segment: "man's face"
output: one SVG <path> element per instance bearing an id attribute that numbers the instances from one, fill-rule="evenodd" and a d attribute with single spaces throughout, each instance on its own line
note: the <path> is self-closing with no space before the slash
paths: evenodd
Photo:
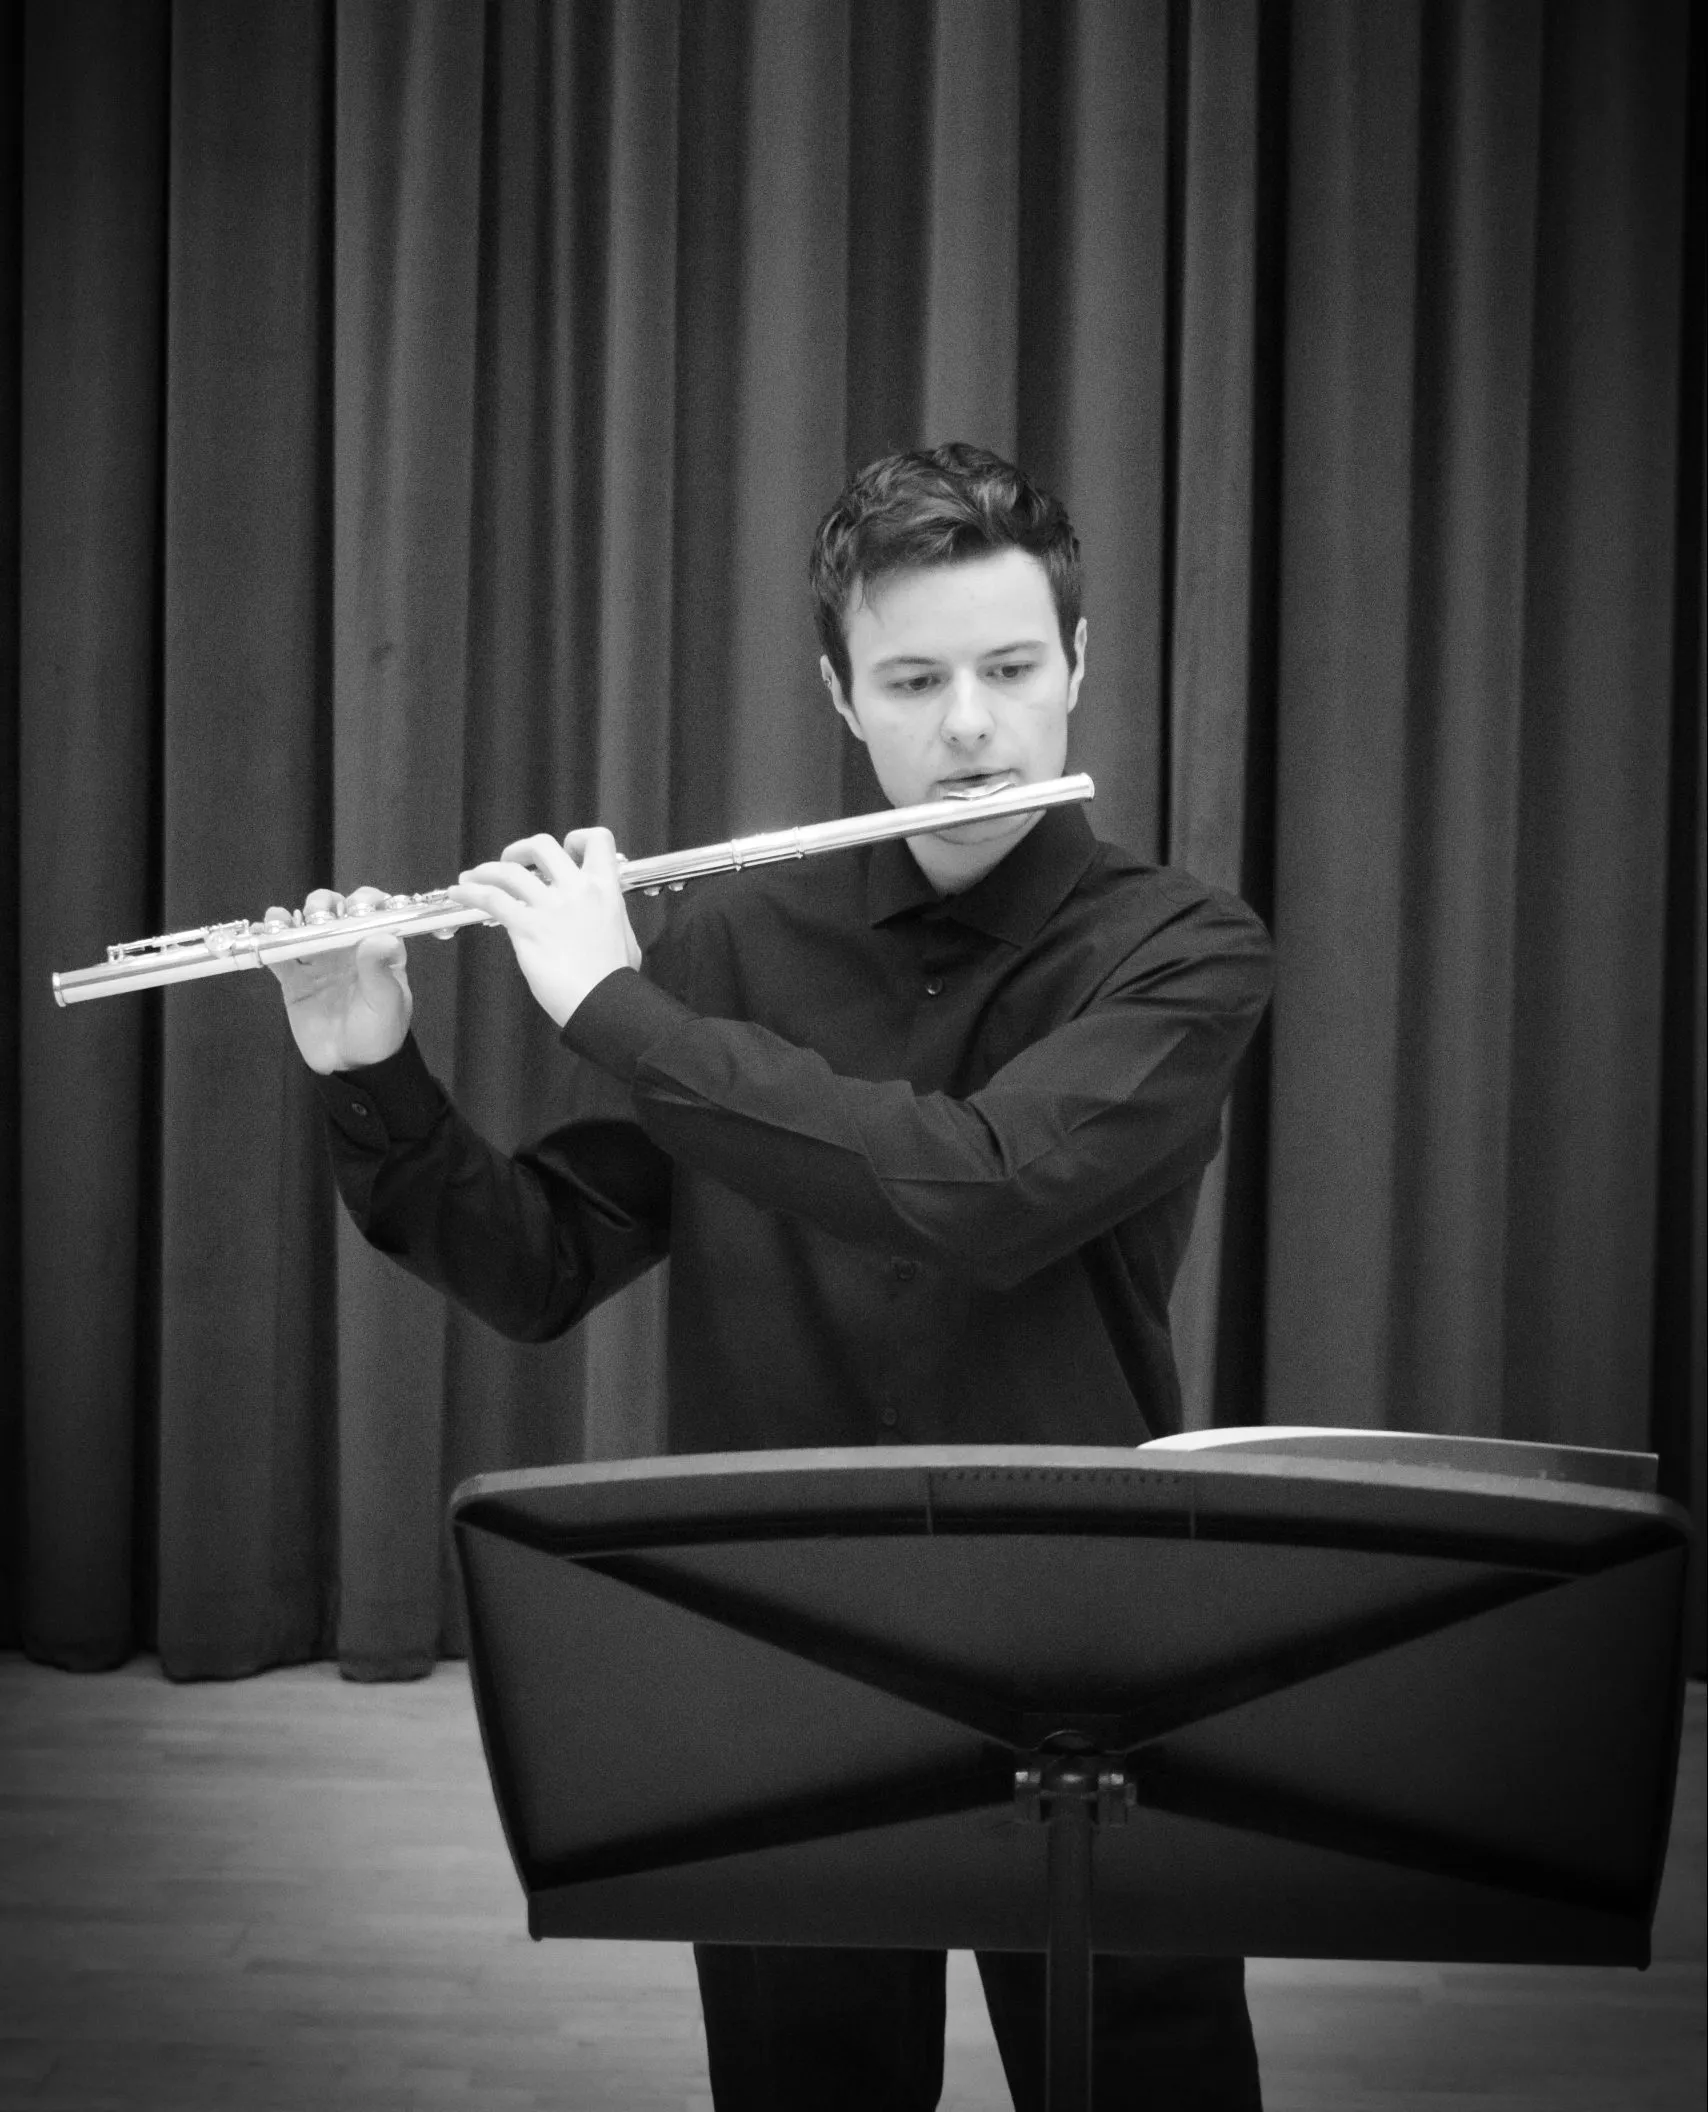
<path id="1" fill-rule="evenodd" d="M 1084 664 L 1085 623 L 1079 623 L 1072 667 L 1063 651 L 1049 579 L 1039 558 L 1013 548 L 964 562 L 906 572 L 880 580 L 870 596 L 858 590 L 845 619 L 853 695 L 844 696 L 827 659 L 820 666 L 839 713 L 868 748 L 876 775 L 889 801 L 899 807 L 1061 776 L 1066 754 L 1068 718 L 1077 700 Z M 1038 818 L 1025 815 L 967 825 L 909 842 L 926 874 L 941 888 L 965 887 L 996 864 Z"/>

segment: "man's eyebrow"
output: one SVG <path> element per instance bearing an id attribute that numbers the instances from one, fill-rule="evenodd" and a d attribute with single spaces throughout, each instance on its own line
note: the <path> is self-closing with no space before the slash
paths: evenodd
<path id="1" fill-rule="evenodd" d="M 903 653 L 885 656 L 871 664 L 873 672 L 908 667 L 928 667 L 938 665 L 943 656 L 935 655 Z M 1040 638 L 1022 638 L 984 651 L 978 657 L 982 659 L 1000 658 L 1015 652 L 1043 650 L 1046 642 Z"/>

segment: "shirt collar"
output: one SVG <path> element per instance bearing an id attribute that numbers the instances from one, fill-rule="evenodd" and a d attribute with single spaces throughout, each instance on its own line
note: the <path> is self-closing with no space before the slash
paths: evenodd
<path id="1" fill-rule="evenodd" d="M 942 914 L 983 933 L 1017 946 L 1027 945 L 1078 884 L 1093 860 L 1098 843 L 1078 805 L 1046 809 L 1019 843 L 975 885 L 959 893 L 940 897 L 917 863 L 905 839 L 891 839 L 872 845 L 867 881 L 869 922 L 876 927 L 910 912 L 939 907 Z"/>

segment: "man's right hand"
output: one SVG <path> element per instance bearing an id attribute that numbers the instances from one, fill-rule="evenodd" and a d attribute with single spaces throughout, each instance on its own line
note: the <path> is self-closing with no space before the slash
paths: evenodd
<path id="1" fill-rule="evenodd" d="M 291 1031 L 303 1058 L 314 1071 L 325 1075 L 377 1063 L 396 1053 L 409 1033 L 413 1000 L 406 975 L 406 946 L 394 933 L 377 933 L 344 947 L 320 951 L 300 959 L 278 959 L 270 964 L 282 987 Z M 382 907 L 387 899 L 384 890 L 364 886 L 346 897 L 319 889 L 304 899 L 305 917 L 319 911 L 358 912 Z M 289 914 L 281 910 L 268 910 L 268 921 Z"/>

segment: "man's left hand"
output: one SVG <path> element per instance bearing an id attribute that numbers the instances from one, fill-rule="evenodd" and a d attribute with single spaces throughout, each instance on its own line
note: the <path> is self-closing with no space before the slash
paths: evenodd
<path id="1" fill-rule="evenodd" d="M 562 842 L 544 833 L 510 844 L 500 857 L 464 872 L 449 892 L 453 898 L 483 911 L 506 929 L 523 973 L 537 1001 L 560 1029 L 599 982 L 618 969 L 640 967 L 641 950 L 630 925 L 620 884 L 620 866 L 611 833 L 603 828 L 572 831 Z"/>

